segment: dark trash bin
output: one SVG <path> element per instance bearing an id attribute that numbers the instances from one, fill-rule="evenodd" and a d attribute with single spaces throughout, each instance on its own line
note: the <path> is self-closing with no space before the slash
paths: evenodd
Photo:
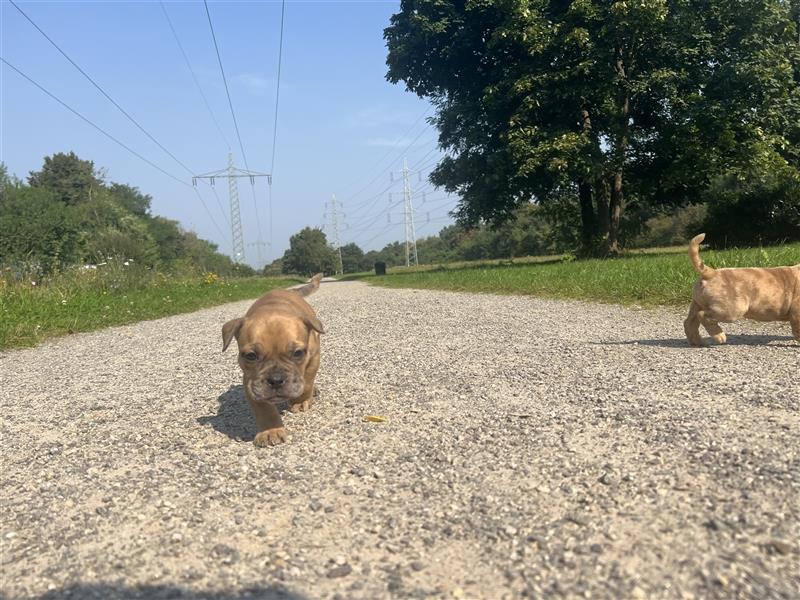
<path id="1" fill-rule="evenodd" d="M 386 263 L 381 261 L 374 263 L 375 274 L 378 275 L 385 275 L 386 273 Z"/>

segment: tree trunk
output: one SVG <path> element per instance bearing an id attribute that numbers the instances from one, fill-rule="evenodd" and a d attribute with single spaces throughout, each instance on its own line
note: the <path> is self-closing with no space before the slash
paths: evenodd
<path id="1" fill-rule="evenodd" d="M 622 166 L 618 165 L 617 169 L 614 175 L 614 184 L 612 190 L 610 210 L 610 214 L 609 233 L 607 241 L 607 248 L 610 254 L 616 254 L 620 252 L 619 239 L 619 226 L 622 209 L 623 195 L 623 175 Z"/>
<path id="2" fill-rule="evenodd" d="M 585 251 L 591 251 L 594 239 L 597 232 L 597 222 L 592 201 L 593 193 L 592 187 L 589 182 L 585 181 L 579 184 L 579 195 L 581 218 L 581 233 L 582 243 Z"/>
<path id="3" fill-rule="evenodd" d="M 602 175 L 595 178 L 595 195 L 597 211 L 598 228 L 603 237 L 607 239 L 609 233 L 610 223 L 610 210 L 608 188 L 607 182 Z"/>
<path id="4" fill-rule="evenodd" d="M 595 250 L 593 247 L 595 238 L 598 233 L 598 221 L 595 214 L 593 204 L 593 192 L 591 180 L 591 175 L 589 175 L 583 181 L 579 182 L 579 197 L 581 216 L 581 235 L 583 248 L 584 252 L 591 252 Z M 591 115 L 586 106 L 582 106 L 580 111 L 582 135 L 590 139 L 592 131 Z"/>
<path id="5" fill-rule="evenodd" d="M 629 139 L 629 122 L 630 100 L 627 88 L 621 93 L 618 130 L 616 134 L 615 149 L 614 181 L 611 196 L 609 233 L 607 241 L 607 248 L 610 254 L 616 254 L 620 252 L 619 239 L 619 229 L 621 214 L 624 206 L 623 185 L 623 172 Z M 628 75 L 623 56 L 624 50 L 617 46 L 615 70 L 622 81 L 626 80 Z"/>

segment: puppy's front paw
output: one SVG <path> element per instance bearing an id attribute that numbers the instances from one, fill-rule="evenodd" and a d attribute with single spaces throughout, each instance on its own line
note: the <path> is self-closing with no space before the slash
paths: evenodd
<path id="1" fill-rule="evenodd" d="M 278 445 L 287 441 L 287 433 L 285 427 L 279 427 L 277 428 L 271 428 L 258 433 L 255 437 L 254 442 L 255 445 L 261 447 Z"/>
<path id="2" fill-rule="evenodd" d="M 313 404 L 313 399 L 308 399 L 301 402 L 294 403 L 289 405 L 289 410 L 293 413 L 304 412 L 309 410 Z"/>
<path id="3" fill-rule="evenodd" d="M 719 333 L 712 336 L 714 340 L 717 344 L 725 344 L 726 342 L 726 335 L 724 332 L 720 333 Z"/>

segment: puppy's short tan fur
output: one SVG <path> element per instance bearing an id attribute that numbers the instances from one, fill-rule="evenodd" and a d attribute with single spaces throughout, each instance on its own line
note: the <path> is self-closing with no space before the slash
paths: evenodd
<path id="1" fill-rule="evenodd" d="M 686 336 L 693 346 L 705 345 L 698 330 L 701 323 L 716 342 L 722 344 L 726 342 L 726 336 L 718 322 L 730 322 L 743 318 L 765 321 L 790 321 L 794 338 L 800 341 L 800 264 L 792 266 L 771 268 L 731 268 L 713 269 L 704 264 L 699 254 L 700 243 L 705 239 L 705 234 L 699 234 L 692 239 L 689 246 L 689 253 L 693 266 L 700 276 L 693 287 L 693 301 L 684 324 Z"/>
<path id="2" fill-rule="evenodd" d="M 319 287 L 322 274 L 318 274 L 302 287 L 286 290 L 277 290 L 266 293 L 251 306 L 244 317 L 229 321 L 222 326 L 223 353 L 235 336 L 237 340 L 239 352 L 238 362 L 242 370 L 245 393 L 255 417 L 258 430 L 254 442 L 257 446 L 274 445 L 285 442 L 288 437 L 277 407 L 286 403 L 292 412 L 310 410 L 315 394 L 314 382 L 320 363 L 320 335 L 324 330 L 313 309 L 303 298 L 315 292 Z"/>

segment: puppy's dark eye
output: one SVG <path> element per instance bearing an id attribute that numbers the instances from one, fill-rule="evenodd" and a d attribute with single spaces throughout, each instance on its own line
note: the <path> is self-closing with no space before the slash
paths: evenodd
<path id="1" fill-rule="evenodd" d="M 305 350 L 303 349 L 296 349 L 292 354 L 292 358 L 296 360 L 301 360 L 305 355 Z"/>
<path id="2" fill-rule="evenodd" d="M 242 354 L 243 358 L 248 361 L 251 362 L 255 361 L 258 359 L 258 355 L 254 352 L 247 352 Z"/>

